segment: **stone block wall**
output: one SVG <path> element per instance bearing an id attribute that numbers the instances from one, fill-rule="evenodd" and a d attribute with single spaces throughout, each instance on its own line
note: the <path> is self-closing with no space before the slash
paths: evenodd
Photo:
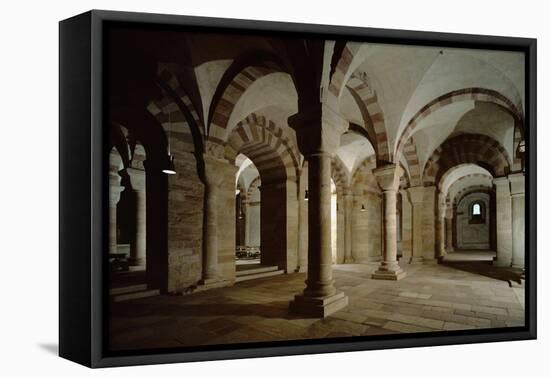
<path id="1" fill-rule="evenodd" d="M 179 149 L 174 162 L 177 174 L 168 177 L 168 283 L 167 288 L 169 292 L 177 292 L 197 283 L 202 273 L 202 248 L 203 226 L 204 186 L 198 176 L 195 156 L 190 152 L 186 152 Z"/>
<path id="2" fill-rule="evenodd" d="M 457 235 L 457 245 L 459 249 L 481 249 L 485 250 L 490 248 L 490 237 L 489 226 L 491 221 L 489 209 L 489 194 L 485 193 L 473 193 L 464 197 L 457 206 L 457 211 L 456 215 L 457 219 L 457 227 L 456 231 Z M 472 203 L 477 201 L 481 202 L 485 205 L 484 212 L 485 222 L 481 223 L 470 223 L 470 208 Z"/>
<path id="3" fill-rule="evenodd" d="M 354 198 L 352 232 L 352 255 L 356 263 L 363 263 L 380 261 L 382 250 L 382 199 L 376 195 L 367 193 L 363 195 L 355 195 Z M 366 211 L 362 212 L 361 208 L 364 204 Z"/>

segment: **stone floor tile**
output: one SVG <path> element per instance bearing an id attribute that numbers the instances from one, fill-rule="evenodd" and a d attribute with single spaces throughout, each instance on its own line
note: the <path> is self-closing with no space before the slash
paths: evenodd
<path id="1" fill-rule="evenodd" d="M 524 325 L 524 287 L 509 288 L 507 283 L 444 265 L 430 264 L 403 266 L 408 275 L 402 282 L 373 280 L 370 275 L 378 265 L 349 264 L 335 266 L 333 272 L 336 287 L 345 292 L 349 299 L 349 306 L 325 319 L 309 318 L 289 313 L 288 304 L 295 294 L 302 292 L 306 274 L 282 275 L 259 280 L 241 282 L 233 286 L 195 293 L 183 296 L 166 295 L 113 303 L 111 307 L 111 347 L 115 350 L 237 343 L 385 334 L 501 327 L 516 327 Z"/>

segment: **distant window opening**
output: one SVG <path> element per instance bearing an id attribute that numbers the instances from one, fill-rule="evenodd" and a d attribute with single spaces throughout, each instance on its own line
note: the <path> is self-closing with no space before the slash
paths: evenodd
<path id="1" fill-rule="evenodd" d="M 470 206 L 470 217 L 469 223 L 474 224 L 481 224 L 485 223 L 485 204 L 480 201 L 474 201 Z"/>

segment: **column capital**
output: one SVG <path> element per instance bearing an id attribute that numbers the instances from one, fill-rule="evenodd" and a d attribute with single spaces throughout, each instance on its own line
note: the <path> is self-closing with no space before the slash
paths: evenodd
<path id="1" fill-rule="evenodd" d="M 145 191 L 146 187 L 146 175 L 144 170 L 133 168 L 127 168 L 126 171 L 128 174 L 132 188 L 135 191 Z"/>
<path id="2" fill-rule="evenodd" d="M 224 172 L 229 169 L 233 168 L 235 172 L 239 169 L 231 164 L 226 160 L 219 158 L 213 156 L 206 153 L 202 155 L 205 165 L 205 180 L 207 185 L 212 186 L 219 186 L 222 181 L 224 176 Z"/>
<path id="3" fill-rule="evenodd" d="M 445 197 L 442 192 L 439 192 L 437 200 L 437 204 L 439 209 L 442 213 L 444 213 L 447 206 L 446 198 Z"/>
<path id="4" fill-rule="evenodd" d="M 110 206 L 113 207 L 117 205 L 120 199 L 120 194 L 125 188 L 120 185 L 122 176 L 118 173 L 122 162 L 120 156 L 116 153 L 111 152 L 110 157 L 109 185 L 109 198 Z"/>
<path id="5" fill-rule="evenodd" d="M 500 176 L 502 177 L 497 177 L 493 178 L 493 184 L 498 187 L 502 187 L 501 188 L 509 185 L 509 181 L 508 177 L 504 176 Z"/>
<path id="6" fill-rule="evenodd" d="M 352 191 L 348 190 L 345 190 L 343 193 L 343 200 L 346 201 L 353 201 L 353 199 L 354 195 Z"/>
<path id="7" fill-rule="evenodd" d="M 451 206 L 447 206 L 445 212 L 445 218 L 450 219 L 454 218 L 453 217 L 453 208 Z"/>
<path id="8" fill-rule="evenodd" d="M 391 191 L 395 192 L 398 190 L 400 182 L 400 178 L 404 172 L 402 167 L 398 165 L 394 164 L 387 164 L 377 168 L 372 171 L 377 180 L 379 185 L 384 192 Z"/>
<path id="9" fill-rule="evenodd" d="M 293 115 L 288 118 L 288 123 L 291 128 L 295 130 L 300 151 L 305 156 L 317 153 L 327 153 L 332 156 L 336 151 L 340 145 L 340 136 L 349 128 L 349 122 L 344 119 L 341 115 L 326 104 L 322 103 L 318 104 Z"/>
<path id="10" fill-rule="evenodd" d="M 204 156 L 208 156 L 215 159 L 224 160 L 225 153 L 225 149 L 221 142 L 219 142 L 216 140 L 208 139 L 205 143 L 205 151 Z"/>
<path id="11" fill-rule="evenodd" d="M 117 185 L 110 185 L 109 190 L 109 202 L 111 207 L 113 207 L 117 205 L 120 199 L 121 192 L 125 189 L 123 186 Z"/>
<path id="12" fill-rule="evenodd" d="M 508 175 L 508 179 L 510 183 L 510 187 L 512 196 L 518 196 L 525 195 L 525 177 L 524 173 L 516 173 Z"/>
<path id="13" fill-rule="evenodd" d="M 424 198 L 424 187 L 422 186 L 418 186 L 414 187 L 411 187 L 406 190 L 408 192 L 410 200 L 413 205 L 422 203 Z"/>

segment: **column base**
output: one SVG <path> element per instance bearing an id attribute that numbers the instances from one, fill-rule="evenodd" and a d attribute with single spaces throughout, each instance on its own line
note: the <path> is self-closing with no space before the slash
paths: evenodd
<path id="1" fill-rule="evenodd" d="M 226 286 L 231 282 L 222 279 L 220 278 L 210 278 L 206 279 L 201 279 L 198 283 L 198 284 L 203 290 L 222 287 Z"/>
<path id="2" fill-rule="evenodd" d="M 295 273 L 303 273 L 307 272 L 307 266 L 300 267 L 300 266 L 296 268 Z"/>
<path id="3" fill-rule="evenodd" d="M 493 265 L 495 266 L 502 267 L 511 267 L 512 265 L 512 264 L 511 260 L 507 260 L 495 258 L 493 261 Z"/>
<path id="4" fill-rule="evenodd" d="M 355 259 L 352 257 L 348 257 L 344 259 L 344 263 L 347 264 L 351 264 L 355 263 Z"/>
<path id="5" fill-rule="evenodd" d="M 128 271 L 133 272 L 142 272 L 146 271 L 146 266 L 144 265 L 129 265 L 128 267 Z"/>
<path id="6" fill-rule="evenodd" d="M 525 268 L 525 264 L 522 262 L 518 263 L 512 263 L 511 266 L 512 268 L 523 269 Z"/>
<path id="7" fill-rule="evenodd" d="M 146 263 L 144 258 L 129 258 L 128 261 L 129 265 L 132 266 L 145 266 Z"/>
<path id="8" fill-rule="evenodd" d="M 396 260 L 391 262 L 382 262 L 378 269 L 373 273 L 371 277 L 372 279 L 393 280 L 399 280 L 406 277 L 406 272 L 402 270 Z"/>
<path id="9" fill-rule="evenodd" d="M 409 264 L 423 264 L 424 262 L 424 257 L 420 256 L 414 256 L 410 258 Z"/>
<path id="10" fill-rule="evenodd" d="M 402 270 L 398 271 L 380 271 L 378 270 L 373 273 L 371 277 L 372 279 L 389 280 L 398 280 L 402 279 L 406 277 L 406 272 Z"/>
<path id="11" fill-rule="evenodd" d="M 405 255 L 403 256 L 399 256 L 397 260 L 399 261 L 397 262 L 409 262 L 411 258 L 411 256 L 409 255 Z"/>
<path id="12" fill-rule="evenodd" d="M 332 295 L 324 297 L 311 297 L 300 294 L 295 296 L 294 300 L 290 301 L 289 306 L 290 312 L 303 315 L 310 317 L 325 318 L 331 314 L 344 308 L 348 305 L 348 297 L 342 292 L 338 292 Z"/>

